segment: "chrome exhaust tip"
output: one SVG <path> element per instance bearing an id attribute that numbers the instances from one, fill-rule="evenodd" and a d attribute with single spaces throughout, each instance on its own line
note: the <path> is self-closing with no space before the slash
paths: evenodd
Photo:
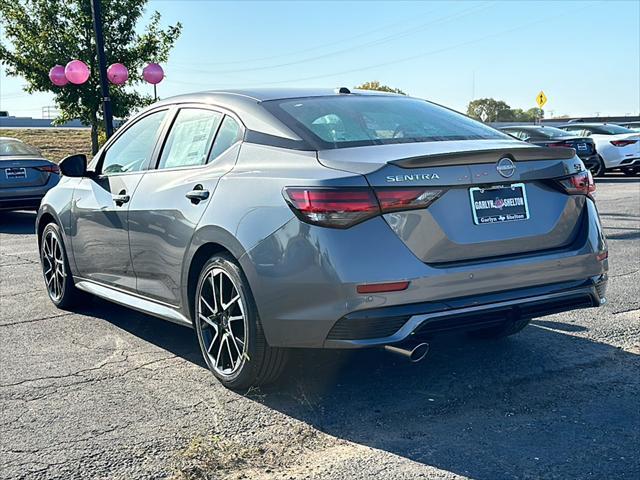
<path id="1" fill-rule="evenodd" d="M 405 342 L 398 344 L 385 345 L 384 349 L 389 352 L 397 354 L 407 359 L 412 363 L 416 363 L 419 362 L 425 358 L 429 351 L 429 344 L 422 342 Z"/>

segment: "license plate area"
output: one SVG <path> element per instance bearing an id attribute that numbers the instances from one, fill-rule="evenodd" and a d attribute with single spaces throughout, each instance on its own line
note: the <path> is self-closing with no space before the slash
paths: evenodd
<path id="1" fill-rule="evenodd" d="M 12 167 L 8 168 L 5 168 L 5 173 L 7 180 L 21 179 L 25 179 L 26 177 L 26 170 L 25 168 L 17 167 Z"/>
<path id="2" fill-rule="evenodd" d="M 514 221 L 525 220 L 529 218 L 529 210 L 527 201 L 525 184 L 521 183 L 513 183 L 515 184 L 494 186 L 485 188 L 473 187 L 469 190 L 474 223 L 475 225 L 500 223 Z"/>

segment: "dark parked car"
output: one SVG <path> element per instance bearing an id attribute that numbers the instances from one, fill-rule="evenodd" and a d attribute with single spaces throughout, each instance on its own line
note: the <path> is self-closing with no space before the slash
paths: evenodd
<path id="1" fill-rule="evenodd" d="M 59 169 L 58 165 L 44 158 L 39 150 L 17 139 L 5 137 L 0 137 L 0 210 L 36 210 L 45 194 L 59 182 Z"/>
<path id="2" fill-rule="evenodd" d="M 591 170 L 594 176 L 602 174 L 605 168 L 603 162 L 600 161 L 596 152 L 595 145 L 592 139 L 571 134 L 564 130 L 558 128 L 547 126 L 525 125 L 521 126 L 510 126 L 501 128 L 502 131 L 516 137 L 521 140 L 541 146 L 550 147 L 566 147 L 573 148 L 588 169 Z"/>
<path id="3" fill-rule="evenodd" d="M 594 181 L 572 149 L 533 146 L 445 108 L 413 97 L 343 89 L 335 90 L 252 90 L 198 93 L 166 99 L 139 113 L 122 126 L 87 165 L 84 155 L 68 157 L 60 163 L 64 178 L 44 199 L 36 222 L 42 266 L 49 298 L 66 309 L 85 292 L 194 328 L 205 360 L 215 376 L 229 388 L 245 388 L 274 380 L 282 370 L 290 348 L 384 348 L 419 361 L 429 349 L 424 340 L 442 331 L 467 330 L 483 338 L 511 336 L 525 327 L 533 317 L 604 304 L 609 255 L 593 197 Z"/>

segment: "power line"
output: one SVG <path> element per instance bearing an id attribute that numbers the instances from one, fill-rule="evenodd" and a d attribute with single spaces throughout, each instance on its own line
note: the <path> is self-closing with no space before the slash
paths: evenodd
<path id="1" fill-rule="evenodd" d="M 361 44 L 355 45 L 319 55 L 284 63 L 270 65 L 228 70 L 194 69 L 188 71 L 195 73 L 219 74 L 240 73 L 254 71 L 267 70 L 281 68 L 310 62 L 342 54 L 350 51 L 357 50 L 374 46 L 411 35 L 434 25 L 444 23 L 461 18 L 487 8 L 493 4 L 485 3 L 483 4 L 474 6 L 419 25 L 403 31 Z"/>
<path id="2" fill-rule="evenodd" d="M 406 24 L 406 18 L 401 19 L 403 20 L 397 22 L 352 36 L 347 37 L 342 39 L 295 51 L 281 54 L 264 57 L 221 62 L 216 61 L 206 62 L 203 64 L 207 65 L 214 64 L 218 66 L 225 65 L 235 65 L 239 64 L 260 62 L 275 59 L 294 56 L 312 51 L 326 48 L 326 47 L 345 43 L 352 40 L 370 35 L 396 26 L 402 24 Z M 175 65 L 192 65 L 192 62 L 174 62 Z M 427 11 L 425 15 L 430 13 L 433 11 Z"/>
<path id="3" fill-rule="evenodd" d="M 478 38 L 433 50 L 419 54 L 376 64 L 337 72 L 300 78 L 271 82 L 261 82 L 260 85 L 275 85 L 305 81 L 325 78 L 363 71 L 386 66 L 393 65 L 425 57 L 466 46 L 499 36 L 521 30 L 546 21 L 560 17 L 556 14 L 546 17 L 540 18 L 534 21 L 518 25 L 509 29 L 483 36 Z M 245 84 L 245 86 L 253 85 L 255 84 Z"/>

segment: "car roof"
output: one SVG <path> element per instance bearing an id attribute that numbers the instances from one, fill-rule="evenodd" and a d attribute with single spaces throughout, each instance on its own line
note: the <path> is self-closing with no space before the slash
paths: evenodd
<path id="1" fill-rule="evenodd" d="M 509 126 L 500 127 L 500 129 L 512 129 L 510 128 L 517 129 L 532 129 L 545 128 L 545 126 L 541 125 L 507 125 Z"/>
<path id="2" fill-rule="evenodd" d="M 164 99 L 149 106 L 142 112 L 162 106 L 166 106 L 182 104 L 205 104 L 221 107 L 237 114 L 248 129 L 267 134 L 295 140 L 301 140 L 299 136 L 278 120 L 259 104 L 264 101 L 286 99 L 331 96 L 347 96 L 336 89 L 324 88 L 257 88 L 249 89 L 212 90 L 180 95 Z M 408 98 L 403 95 L 384 92 L 352 89 L 350 93 L 356 95 L 379 96 L 391 96 L 399 98 Z"/>
<path id="3" fill-rule="evenodd" d="M 265 88 L 243 89 L 235 89 L 213 90 L 189 94 L 191 96 L 196 96 L 200 95 L 205 96 L 214 95 L 227 97 L 230 96 L 239 96 L 259 102 L 264 101 L 289 99 L 305 97 L 330 96 L 337 96 L 346 94 L 338 91 L 345 88 L 349 93 L 357 95 L 377 95 L 405 97 L 404 95 L 378 91 L 368 90 L 350 89 L 346 87 L 339 87 L 337 88 Z"/>
<path id="4" fill-rule="evenodd" d="M 607 123 L 585 123 L 579 122 L 581 123 L 575 123 L 565 124 L 558 126 L 558 128 L 567 127 L 595 127 L 599 127 L 607 125 L 615 125 L 617 124 Z"/>

